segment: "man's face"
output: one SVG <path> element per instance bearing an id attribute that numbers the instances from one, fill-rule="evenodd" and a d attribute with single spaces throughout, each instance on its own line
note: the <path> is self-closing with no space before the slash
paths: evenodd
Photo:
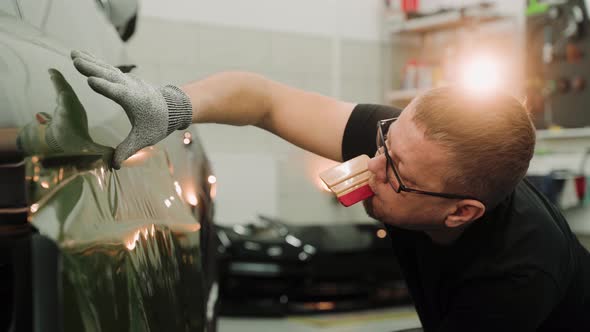
<path id="1" fill-rule="evenodd" d="M 439 229 L 444 227 L 444 221 L 449 207 L 454 201 L 443 198 L 404 192 L 396 193 L 387 181 L 394 176 L 390 166 L 386 175 L 386 158 L 384 154 L 378 152 L 369 162 L 369 170 L 372 174 L 369 184 L 376 195 L 364 202 L 365 208 L 370 216 L 383 222 L 407 229 L 418 230 L 424 230 Z M 404 184 L 409 187 L 422 190 L 438 192 L 442 191 L 444 175 L 449 166 L 449 157 L 443 148 L 432 141 L 425 139 L 423 130 L 417 127 L 412 119 L 412 108 L 407 108 L 391 125 L 388 132 L 383 134 L 387 136 L 387 146 L 392 159 Z"/>

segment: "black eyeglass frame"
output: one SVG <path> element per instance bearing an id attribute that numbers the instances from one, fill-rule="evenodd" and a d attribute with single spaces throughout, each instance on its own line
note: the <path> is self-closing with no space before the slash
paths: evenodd
<path id="1" fill-rule="evenodd" d="M 471 199 L 481 201 L 473 196 L 448 193 L 434 192 L 421 190 L 408 187 L 404 185 L 399 175 L 387 148 L 385 136 L 387 133 L 391 124 L 398 119 L 397 117 L 388 119 L 379 120 L 377 124 L 378 138 L 377 146 L 379 150 L 383 146 L 383 152 L 386 157 L 386 174 L 387 180 L 392 189 L 397 193 L 404 192 L 426 195 L 451 199 Z M 389 180 L 388 167 L 391 167 L 395 177 L 400 186 L 396 189 L 390 178 Z M 384 126 L 388 126 L 384 134 Z"/>

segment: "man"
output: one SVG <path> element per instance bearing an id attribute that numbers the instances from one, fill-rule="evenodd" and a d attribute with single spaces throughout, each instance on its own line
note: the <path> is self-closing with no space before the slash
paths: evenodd
<path id="1" fill-rule="evenodd" d="M 525 107 L 514 98 L 498 93 L 485 97 L 475 97 L 456 87 L 434 89 L 417 98 L 403 111 L 380 105 L 356 105 L 292 88 L 250 73 L 233 72 L 221 73 L 179 88 L 172 86 L 156 88 L 138 78 L 127 75 L 85 53 L 72 52 L 74 65 L 87 79 L 92 89 L 117 102 L 124 108 L 132 124 L 131 133 L 115 150 L 113 165 L 118 169 L 125 159 L 143 147 L 154 144 L 175 130 L 185 128 L 191 123 L 209 122 L 236 125 L 254 125 L 271 132 L 307 150 L 334 160 L 343 161 L 361 154 L 375 155 L 369 162 L 370 185 L 376 195 L 364 203 L 368 214 L 386 224 L 422 324 L 425 331 L 524 331 L 545 330 L 590 331 L 590 254 L 579 243 L 558 210 L 523 179 L 533 152 L 535 138 L 534 130 Z"/>

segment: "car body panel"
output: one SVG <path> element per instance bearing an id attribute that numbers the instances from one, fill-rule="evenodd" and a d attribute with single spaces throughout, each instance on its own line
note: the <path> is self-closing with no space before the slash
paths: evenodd
<path id="1" fill-rule="evenodd" d="M 70 161 L 63 167 L 59 162 L 43 168 L 43 160 L 30 163 L 28 174 L 33 179 L 30 191 L 40 197 L 32 207 L 35 212 L 30 215 L 30 221 L 41 233 L 54 240 L 60 246 L 63 266 L 64 307 L 67 313 L 64 318 L 65 330 L 74 331 L 87 330 L 160 330 L 169 329 L 181 331 L 203 330 L 205 301 L 206 297 L 200 255 L 200 226 L 171 185 L 171 181 L 161 174 L 160 169 L 167 168 L 165 156 L 161 151 L 158 156 L 147 156 L 141 165 L 126 168 L 118 172 L 107 172 L 101 159 L 83 167 Z"/>
<path id="2" fill-rule="evenodd" d="M 60 147 L 64 151 L 41 153 L 26 158 L 26 185 L 30 207 L 28 221 L 38 233 L 56 244 L 59 249 L 58 292 L 62 298 L 56 302 L 62 305 L 64 331 L 157 331 L 169 329 L 176 331 L 215 331 L 215 309 L 217 305 L 215 264 L 207 247 L 214 245 L 211 236 L 216 237 L 213 227 L 213 202 L 211 196 L 216 187 L 207 181 L 212 172 L 195 128 L 174 133 L 158 145 L 143 149 L 126 161 L 120 170 L 114 172 L 109 166 L 113 148 L 122 141 L 130 129 L 129 121 L 120 106 L 89 89 L 84 77 L 75 70 L 69 57 L 70 49 L 85 44 L 78 39 L 88 35 L 77 31 L 70 36 L 71 41 L 46 32 L 16 16 L 0 12 L 0 128 L 24 128 L 38 121 L 42 112 L 68 141 Z M 105 32 L 96 35 L 93 46 L 116 35 L 91 0 L 87 2 L 95 10 L 77 17 L 71 28 L 79 27 L 79 21 L 87 17 L 91 23 L 100 22 Z M 99 49 L 108 61 L 126 58 L 119 55 L 121 44 L 109 50 L 107 42 L 105 49 Z M 56 15 L 65 2 L 58 0 L 49 15 Z M 41 275 L 45 272 L 33 266 L 33 274 Z"/>

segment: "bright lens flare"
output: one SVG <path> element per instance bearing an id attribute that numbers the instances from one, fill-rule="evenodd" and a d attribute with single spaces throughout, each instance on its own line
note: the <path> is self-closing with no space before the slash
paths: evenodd
<path id="1" fill-rule="evenodd" d="M 488 57 L 477 57 L 466 62 L 462 70 L 461 82 L 465 87 L 477 93 L 487 93 L 500 87 L 500 74 L 501 69 L 499 63 L 492 58 Z"/>

